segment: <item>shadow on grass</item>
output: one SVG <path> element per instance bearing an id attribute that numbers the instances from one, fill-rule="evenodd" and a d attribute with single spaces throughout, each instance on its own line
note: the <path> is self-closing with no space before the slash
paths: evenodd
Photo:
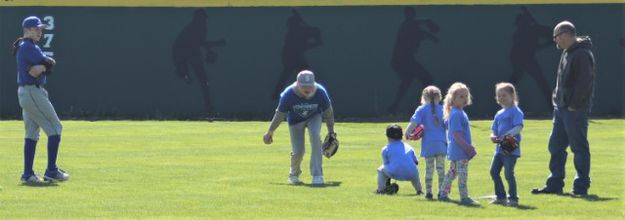
<path id="1" fill-rule="evenodd" d="M 580 199 L 591 202 L 600 202 L 607 201 L 616 200 L 619 198 L 611 197 L 601 197 L 595 194 L 592 194 L 581 196 L 566 194 L 561 194 L 561 196 L 574 198 L 575 199 Z"/>
<path id="2" fill-rule="evenodd" d="M 520 205 L 512 206 L 507 206 L 505 207 L 515 208 L 521 210 L 533 210 L 537 209 L 536 207 L 527 205 L 519 204 Z"/>
<path id="3" fill-rule="evenodd" d="M 339 181 L 330 181 L 323 184 L 322 185 L 316 184 L 302 183 L 298 184 L 280 183 L 271 183 L 269 184 L 277 185 L 281 185 L 297 187 L 302 187 L 319 188 L 338 187 L 343 183 Z"/>
<path id="4" fill-rule="evenodd" d="M 57 187 L 58 185 L 57 183 L 48 181 L 43 181 L 39 182 L 26 182 L 18 184 L 21 186 L 32 187 Z"/>
<path id="5" fill-rule="evenodd" d="M 517 205 L 498 205 L 506 208 L 514 208 L 520 210 L 536 210 L 537 208 L 533 206 L 521 204 Z"/>
<path id="6" fill-rule="evenodd" d="M 606 201 L 617 200 L 620 198 L 612 197 L 601 197 L 595 194 L 581 195 L 572 195 L 569 193 L 561 193 L 559 194 L 544 194 L 547 195 L 554 195 L 562 197 L 568 197 L 576 199 L 580 199 L 591 202 L 601 202 Z"/>
<path id="7" fill-rule="evenodd" d="M 457 204 L 455 205 L 471 208 L 485 208 L 480 204 L 463 204 L 459 201 L 454 200 L 450 200 L 446 203 L 448 203 Z"/>

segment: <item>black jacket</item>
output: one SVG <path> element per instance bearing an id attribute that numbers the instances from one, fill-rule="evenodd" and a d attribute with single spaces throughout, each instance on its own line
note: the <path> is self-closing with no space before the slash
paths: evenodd
<path id="1" fill-rule="evenodd" d="M 557 77 L 557 83 L 553 93 L 553 106 L 559 108 L 565 108 L 570 107 L 577 110 L 584 110 L 589 111 L 592 105 L 592 101 L 594 90 L 594 82 L 596 74 L 595 69 L 595 60 L 591 50 L 592 46 L 591 39 L 587 36 L 578 38 L 576 43 L 563 51 L 558 68 Z"/>

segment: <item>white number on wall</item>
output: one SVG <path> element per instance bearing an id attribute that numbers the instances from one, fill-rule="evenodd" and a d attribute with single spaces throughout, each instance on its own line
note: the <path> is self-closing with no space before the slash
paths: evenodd
<path id="1" fill-rule="evenodd" d="M 49 48 L 51 47 L 51 43 L 54 37 L 54 34 L 44 34 L 44 41 L 45 39 L 43 47 L 45 48 Z"/>
<path id="2" fill-rule="evenodd" d="M 43 19 L 44 23 L 48 24 L 46 25 L 48 26 L 44 29 L 50 31 L 51 31 L 55 29 L 55 21 L 54 16 L 45 16 Z M 53 40 L 54 36 L 54 34 L 52 33 L 45 33 L 47 34 L 43 34 L 44 44 L 43 43 L 43 48 L 51 48 L 52 46 L 51 44 Z M 48 56 L 54 56 L 54 52 L 52 51 L 44 51 L 44 53 Z"/>
<path id="3" fill-rule="evenodd" d="M 55 26 L 54 21 L 54 17 L 52 16 L 45 16 L 43 19 L 45 24 L 46 23 L 48 26 L 44 29 L 49 30 L 54 30 Z"/>

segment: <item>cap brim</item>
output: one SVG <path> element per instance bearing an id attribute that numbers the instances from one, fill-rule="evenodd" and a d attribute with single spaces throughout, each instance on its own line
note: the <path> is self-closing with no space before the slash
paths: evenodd
<path id="1" fill-rule="evenodd" d="M 46 24 L 40 24 L 35 27 L 42 28 L 46 28 L 49 26 Z"/>
<path id="2" fill-rule="evenodd" d="M 302 87 L 315 87 L 315 86 L 314 82 L 313 84 L 304 83 L 306 84 L 302 83 L 297 84 Z"/>

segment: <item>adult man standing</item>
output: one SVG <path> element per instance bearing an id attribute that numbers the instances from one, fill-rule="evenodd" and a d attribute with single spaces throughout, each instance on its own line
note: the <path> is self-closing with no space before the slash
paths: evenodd
<path id="1" fill-rule="evenodd" d="M 587 139 L 588 121 L 588 114 L 591 108 L 595 75 L 595 60 L 591 48 L 591 39 L 587 36 L 578 37 L 574 25 L 568 21 L 562 21 L 554 27 L 553 37 L 558 49 L 563 50 L 558 68 L 556 87 L 553 93 L 553 103 L 554 107 L 553 126 L 549 141 L 548 148 L 551 155 L 549 166 L 551 173 L 543 188 L 531 190 L 533 194 L 541 194 L 562 193 L 564 185 L 565 167 L 567 156 L 566 148 L 570 145 L 574 156 L 574 163 L 577 173 L 570 195 L 579 196 L 587 195 L 591 180 L 589 175 L 590 169 L 590 159 L 589 144 Z"/>
<path id="2" fill-rule="evenodd" d="M 281 93 L 279 103 L 268 130 L 263 137 L 264 144 L 271 144 L 273 141 L 273 133 L 286 116 L 288 122 L 292 146 L 290 171 L 288 180 L 290 184 L 300 184 L 299 176 L 302 172 L 300 167 L 305 150 L 305 139 L 304 135 L 306 127 L 308 130 L 311 148 L 310 170 L 313 185 L 324 185 L 322 166 L 322 144 L 320 134 L 322 119 L 322 114 L 326 121 L 328 133 L 334 133 L 334 117 L 333 110 L 329 96 L 325 88 L 321 85 L 315 82 L 314 73 L 308 70 L 303 70 L 297 74 L 296 82 L 289 86 Z"/>
<path id="3" fill-rule="evenodd" d="M 42 29 L 47 26 L 42 23 L 40 19 L 34 16 L 31 16 L 24 19 L 22 23 L 24 36 L 15 41 L 13 55 L 16 55 L 17 69 L 18 100 L 22 110 L 25 127 L 24 162 L 24 172 L 21 178 L 22 182 L 26 184 L 33 184 L 40 183 L 41 179 L 33 172 L 33 164 L 36 145 L 39 138 L 40 128 L 48 135 L 48 162 L 44 177 L 48 181 L 66 181 L 70 176 L 62 170 L 58 168 L 56 163 L 61 136 L 62 126 L 60 121 L 48 97 L 48 92 L 43 88 L 47 81 L 46 77 L 50 74 L 51 69 L 56 63 L 54 59 L 44 54 L 36 43 L 42 38 Z"/>

